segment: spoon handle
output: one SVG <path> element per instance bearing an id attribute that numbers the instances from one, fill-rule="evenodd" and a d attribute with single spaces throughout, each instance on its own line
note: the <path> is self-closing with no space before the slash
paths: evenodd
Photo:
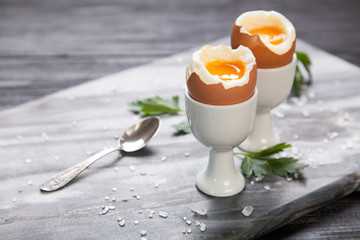
<path id="1" fill-rule="evenodd" d="M 43 191 L 53 191 L 58 189 L 64 186 L 92 164 L 102 157 L 110 153 L 121 149 L 120 148 L 119 146 L 115 146 L 117 147 L 112 147 L 104 150 L 75 165 L 57 174 L 46 181 L 39 187 Z"/>

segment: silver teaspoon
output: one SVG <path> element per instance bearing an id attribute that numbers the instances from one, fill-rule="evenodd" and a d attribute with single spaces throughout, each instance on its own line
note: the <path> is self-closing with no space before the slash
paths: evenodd
<path id="1" fill-rule="evenodd" d="M 84 170 L 99 159 L 108 154 L 112 152 L 117 151 L 133 152 L 141 149 L 146 146 L 149 141 L 155 136 L 159 128 L 160 124 L 160 119 L 157 117 L 148 117 L 142 119 L 137 123 L 128 128 L 122 135 L 118 140 L 117 146 L 106 149 L 73 166 L 57 174 L 46 181 L 39 187 L 43 191 L 53 191 L 58 189 L 64 186 L 72 180 Z"/>

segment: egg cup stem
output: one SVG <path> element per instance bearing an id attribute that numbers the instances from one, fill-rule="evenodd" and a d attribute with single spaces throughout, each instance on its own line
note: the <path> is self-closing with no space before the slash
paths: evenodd
<path id="1" fill-rule="evenodd" d="M 244 142 L 239 145 L 241 149 L 248 152 L 257 152 L 280 143 L 280 138 L 273 129 L 271 122 L 271 110 L 286 100 L 291 90 L 294 79 L 296 64 L 296 56 L 294 53 L 292 61 L 288 64 L 282 67 L 265 69 L 257 68 L 257 81 L 256 85 L 259 93 L 258 102 L 254 126 L 251 131 L 248 137 Z"/>
<path id="2" fill-rule="evenodd" d="M 196 180 L 196 185 L 200 191 L 212 196 L 221 197 L 225 197 L 234 195 L 242 191 L 245 185 L 244 177 L 236 168 L 234 162 L 233 152 L 233 148 L 221 149 L 211 148 L 207 168 L 198 173 Z"/>
<path id="3" fill-rule="evenodd" d="M 244 142 L 240 144 L 240 148 L 248 152 L 256 152 L 262 150 L 280 143 L 280 137 L 273 129 L 271 121 L 270 108 L 263 108 L 258 106 L 254 124 L 254 126 L 248 137 Z"/>

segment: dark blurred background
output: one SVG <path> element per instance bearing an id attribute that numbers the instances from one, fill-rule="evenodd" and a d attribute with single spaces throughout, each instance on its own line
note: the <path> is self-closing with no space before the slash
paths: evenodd
<path id="1" fill-rule="evenodd" d="M 279 11 L 292 21 L 297 31 L 297 37 L 348 61 L 360 66 L 360 0 L 354 0 L 271 0 L 247 0 L 243 1 L 227 0 L 153 0 L 149 1 L 141 0 L 84 0 L 80 1 L 68 0 L 0 0 L 0 111 L 60 90 L 103 76 L 152 61 L 229 35 L 234 20 L 244 11 L 261 9 Z M 296 239 L 325 239 L 332 238 L 351 239 L 351 233 L 355 231 L 360 232 L 360 193 L 355 193 L 345 198 L 335 202 L 286 226 L 263 239 L 291 238 Z"/>

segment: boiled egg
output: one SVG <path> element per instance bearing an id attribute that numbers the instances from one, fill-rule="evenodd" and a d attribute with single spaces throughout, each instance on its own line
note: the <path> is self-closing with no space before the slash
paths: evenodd
<path id="1" fill-rule="evenodd" d="M 231 49 L 231 47 L 223 45 L 215 46 L 206 45 L 194 53 L 187 68 L 186 79 L 187 77 L 187 89 L 189 94 L 193 99 L 202 103 L 213 105 L 228 105 L 235 104 L 248 100 L 254 93 L 256 84 L 257 70 L 255 58 L 249 48 L 243 46 L 239 46 L 235 49 Z"/>
<path id="2" fill-rule="evenodd" d="M 241 14 L 236 20 L 233 25 L 231 35 L 231 46 L 235 49 L 242 45 L 248 47 L 253 53 L 256 58 L 257 66 L 259 68 L 274 68 L 283 66 L 288 64 L 292 61 L 296 43 L 296 34 L 294 26 L 286 17 L 279 13 L 274 11 L 264 11 L 260 10 L 258 11 L 251 11 Z"/>

